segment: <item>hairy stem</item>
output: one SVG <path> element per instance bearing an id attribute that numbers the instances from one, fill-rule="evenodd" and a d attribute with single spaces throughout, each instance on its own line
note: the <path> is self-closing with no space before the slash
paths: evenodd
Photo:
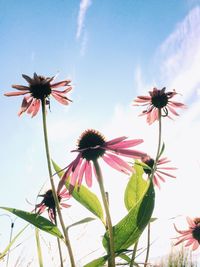
<path id="1" fill-rule="evenodd" d="M 106 225 L 108 229 L 109 237 L 109 247 L 110 257 L 108 263 L 110 264 L 107 266 L 111 267 L 114 267 L 115 265 L 115 257 L 114 244 L 113 231 L 111 218 L 108 205 L 107 196 L 104 188 L 103 179 L 100 167 L 96 159 L 93 161 L 95 169 L 97 175 L 102 199 L 106 215 Z"/>
<path id="2" fill-rule="evenodd" d="M 161 118 L 161 109 L 159 109 L 158 112 L 159 112 L 158 114 L 159 118 L 158 119 L 159 123 L 158 136 L 158 144 L 157 151 L 154 164 L 152 172 L 150 176 L 150 179 L 153 180 L 154 174 L 156 170 L 157 164 L 159 157 L 161 146 L 161 135 L 162 131 Z M 147 246 L 146 257 L 145 261 L 144 266 L 147 266 L 148 262 L 149 255 L 150 251 L 150 222 L 148 225 L 147 242 Z"/>
<path id="3" fill-rule="evenodd" d="M 65 243 L 68 249 L 69 257 L 70 257 L 71 267 L 75 267 L 75 263 L 73 254 L 70 242 L 67 234 L 66 229 L 62 216 L 61 212 L 58 198 L 54 183 L 53 178 L 53 176 L 51 168 L 51 159 L 49 150 L 48 139 L 47 129 L 46 120 L 46 109 L 45 105 L 46 105 L 45 99 L 43 99 L 42 102 L 42 109 L 43 127 L 44 137 L 46 154 L 48 169 L 50 182 L 52 190 L 53 196 L 55 203 L 56 208 L 61 226 L 64 234 L 65 239 Z"/>

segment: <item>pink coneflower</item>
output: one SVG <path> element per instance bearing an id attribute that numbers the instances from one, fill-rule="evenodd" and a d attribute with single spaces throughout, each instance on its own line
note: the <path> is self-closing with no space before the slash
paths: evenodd
<path id="1" fill-rule="evenodd" d="M 164 164 L 171 162 L 165 156 L 164 158 L 160 158 L 157 162 L 157 163 L 156 167 L 154 171 L 153 184 L 157 186 L 160 190 L 160 181 L 165 182 L 165 177 L 177 178 L 175 176 L 165 171 L 171 170 L 175 170 L 178 168 L 173 167 L 169 167 L 163 166 L 161 165 L 166 165 Z M 150 176 L 153 170 L 155 161 L 150 156 L 146 156 L 141 158 L 142 162 L 146 164 L 150 169 L 145 168 L 145 167 L 143 168 L 145 173 L 149 176 Z"/>
<path id="2" fill-rule="evenodd" d="M 180 235 L 181 236 L 174 238 L 177 239 L 177 242 L 174 244 L 175 246 L 183 242 L 187 242 L 185 243 L 185 247 L 192 246 L 192 250 L 196 250 L 199 247 L 200 243 L 200 218 L 196 218 L 192 219 L 189 217 L 186 218 L 189 226 L 189 229 L 187 230 L 178 230 L 175 224 L 174 225 L 175 229 Z"/>
<path id="3" fill-rule="evenodd" d="M 19 92 L 12 92 L 6 93 L 3 95 L 8 96 L 13 96 L 26 95 L 24 98 L 22 102 L 21 108 L 18 114 L 19 116 L 23 113 L 26 112 L 34 117 L 38 112 L 40 107 L 41 101 L 45 101 L 45 105 L 50 105 L 50 95 L 52 95 L 56 100 L 62 104 L 67 105 L 69 104 L 70 99 L 66 97 L 66 94 L 73 88 L 68 84 L 70 84 L 71 80 L 66 80 L 55 83 L 52 83 L 55 77 L 51 77 L 51 78 L 38 75 L 35 72 L 33 78 L 30 78 L 29 76 L 22 74 L 22 77 L 27 81 L 29 85 L 28 86 L 18 85 L 12 85 L 12 87 L 19 90 Z M 55 90 L 54 88 L 58 88 L 61 87 L 66 87 L 66 89 L 62 91 Z"/>
<path id="4" fill-rule="evenodd" d="M 122 156 L 132 158 L 140 158 L 145 156 L 146 154 L 142 152 L 134 150 L 128 148 L 138 145 L 144 141 L 141 139 L 131 140 L 127 140 L 126 141 L 127 137 L 120 137 L 106 142 L 102 134 L 97 131 L 91 129 L 85 131 L 81 136 L 78 142 L 78 148 L 71 152 L 78 152 L 77 157 L 66 167 L 67 169 L 64 174 L 59 184 L 58 189 L 60 190 L 69 176 L 70 176 L 70 192 L 72 192 L 77 181 L 79 188 L 85 175 L 86 184 L 90 187 L 92 184 L 92 176 L 93 162 L 100 158 L 101 158 L 109 165 L 113 168 L 117 170 L 126 174 L 133 172 L 133 168 L 125 161 L 119 156 Z M 96 174 L 95 169 L 94 172 Z"/>
<path id="5" fill-rule="evenodd" d="M 46 209 L 48 212 L 49 217 L 52 222 L 55 222 L 56 211 L 56 207 L 52 191 L 50 188 L 45 194 L 41 195 L 38 196 L 43 197 L 43 201 L 42 199 L 41 203 L 37 204 L 36 207 L 35 211 L 39 214 L 42 214 Z M 63 207 L 67 208 L 71 206 L 63 202 L 69 199 L 69 197 L 70 197 L 68 192 L 67 192 L 65 188 L 64 190 L 60 192 L 57 194 L 59 203 L 60 203 L 60 206 Z"/>
<path id="6" fill-rule="evenodd" d="M 166 88 L 165 87 L 160 90 L 156 88 L 153 88 L 153 91 L 149 91 L 150 96 L 138 96 L 134 101 L 134 106 L 147 106 L 147 109 L 143 111 L 141 115 L 139 116 L 146 115 L 147 117 L 147 122 L 148 124 L 152 124 L 154 122 L 159 119 L 159 111 L 161 112 L 161 116 L 166 116 L 171 119 L 173 119 L 167 114 L 170 112 L 174 115 L 178 116 L 179 114 L 174 110 L 177 108 L 185 108 L 187 107 L 183 104 L 178 102 L 172 101 L 170 100 L 177 94 L 174 89 L 173 91 L 165 92 Z"/>

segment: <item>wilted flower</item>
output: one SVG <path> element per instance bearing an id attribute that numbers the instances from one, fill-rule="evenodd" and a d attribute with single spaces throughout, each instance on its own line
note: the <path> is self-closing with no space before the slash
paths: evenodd
<path id="1" fill-rule="evenodd" d="M 56 207 L 52 191 L 50 188 L 45 194 L 41 195 L 38 196 L 43 197 L 43 201 L 42 199 L 41 203 L 37 204 L 36 207 L 35 211 L 39 214 L 42 214 L 46 209 L 48 212 L 48 214 L 51 221 L 54 222 L 55 220 L 56 211 Z M 61 207 L 64 207 L 67 208 L 71 206 L 63 202 L 69 199 L 69 197 L 70 197 L 68 192 L 67 192 L 65 188 L 64 190 L 58 193 L 57 194 L 58 200 L 60 204 Z"/>
<path id="2" fill-rule="evenodd" d="M 175 246 L 183 242 L 187 242 L 185 243 L 185 247 L 192 246 L 192 250 L 196 250 L 199 247 L 200 243 L 200 218 L 196 218 L 192 219 L 189 217 L 186 218 L 189 226 L 189 229 L 187 230 L 178 230 L 175 224 L 174 225 L 175 229 L 180 235 L 181 236 L 174 238 L 177 239 L 177 242 L 174 244 Z"/>
<path id="3" fill-rule="evenodd" d="M 142 152 L 134 150 L 128 149 L 129 148 L 137 145 L 143 142 L 143 139 L 129 140 L 125 140 L 128 138 L 124 136 L 106 142 L 102 134 L 92 129 L 85 131 L 81 136 L 78 142 L 78 148 L 71 152 L 78 152 L 77 157 L 66 167 L 67 169 L 64 174 L 59 184 L 58 189 L 60 190 L 69 176 L 70 176 L 70 192 L 72 192 L 77 180 L 78 182 L 78 188 L 81 184 L 84 176 L 85 176 L 86 184 L 90 187 L 92 184 L 92 174 L 93 162 L 100 158 L 101 158 L 109 165 L 113 168 L 117 170 L 126 174 L 133 172 L 133 168 L 125 161 L 119 156 L 122 156 L 132 158 L 140 158 L 145 156 L 146 154 Z M 95 168 L 94 172 L 95 174 Z"/>
<path id="4" fill-rule="evenodd" d="M 140 116 L 145 115 L 147 116 L 147 122 L 148 124 L 152 124 L 154 122 L 159 119 L 159 109 L 161 113 L 161 116 L 166 116 L 171 119 L 173 119 L 169 116 L 169 112 L 170 112 L 174 115 L 178 116 L 179 115 L 176 111 L 175 109 L 178 108 L 187 108 L 184 104 L 170 100 L 177 94 L 175 90 L 167 92 L 165 92 L 166 88 L 165 87 L 160 90 L 156 88 L 153 88 L 153 91 L 149 91 L 149 96 L 138 96 L 134 101 L 134 106 L 147 106 L 146 110 L 144 110 Z"/>
<path id="5" fill-rule="evenodd" d="M 66 94 L 73 88 L 68 84 L 70 84 L 71 80 L 66 80 L 55 83 L 52 83 L 55 77 L 51 77 L 51 78 L 38 75 L 35 72 L 33 78 L 30 78 L 29 76 L 22 74 L 22 77 L 27 81 L 29 85 L 28 86 L 18 85 L 12 85 L 12 87 L 19 90 L 18 92 L 12 92 L 6 93 L 3 95 L 8 96 L 13 96 L 26 95 L 23 100 L 22 103 L 20 111 L 18 113 L 19 117 L 22 113 L 26 112 L 34 117 L 38 112 L 40 107 L 41 101 L 45 101 L 45 105 L 50 105 L 50 95 L 52 95 L 56 100 L 62 104 L 67 105 L 69 104 L 70 99 L 66 97 Z M 66 89 L 62 91 L 55 90 L 54 88 L 58 88 L 61 87 L 66 87 Z"/>
<path id="6" fill-rule="evenodd" d="M 163 177 L 167 177 L 176 178 L 175 176 L 165 171 L 171 170 L 175 170 L 178 168 L 172 167 L 161 166 L 163 165 L 170 162 L 165 156 L 164 158 L 160 158 L 157 162 L 157 164 L 154 171 L 153 184 L 157 186 L 160 190 L 160 181 L 165 182 L 165 178 Z M 141 158 L 142 162 L 146 164 L 150 169 L 143 167 L 145 173 L 149 176 L 150 176 L 153 170 L 155 161 L 150 156 L 146 156 Z"/>

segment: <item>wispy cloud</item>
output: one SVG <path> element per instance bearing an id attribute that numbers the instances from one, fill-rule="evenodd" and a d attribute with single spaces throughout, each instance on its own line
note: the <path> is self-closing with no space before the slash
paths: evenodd
<path id="1" fill-rule="evenodd" d="M 195 7 L 197 8 L 192 9 L 182 22 L 177 25 L 175 30 L 165 41 L 160 47 L 158 54 L 158 57 L 161 58 L 161 70 L 160 70 L 162 79 L 166 81 L 171 86 L 175 88 L 183 93 L 186 99 L 197 93 L 200 85 L 200 77 L 199 73 L 200 65 L 200 7 Z"/>
<path id="2" fill-rule="evenodd" d="M 199 98 L 200 78 L 199 72 L 200 66 L 200 8 L 196 7 L 190 11 L 186 17 L 181 22 L 177 24 L 175 29 L 161 45 L 156 54 L 156 58 L 157 64 L 151 64 L 155 69 L 156 77 L 152 77 L 159 81 L 170 90 L 174 88 L 183 95 L 177 100 L 188 104 L 188 109 L 180 112 L 181 116 L 173 121 L 167 119 L 163 119 L 163 136 L 166 147 L 164 155 L 172 160 L 172 166 L 177 166 L 176 179 L 169 179 L 163 184 L 160 192 L 156 191 L 156 204 L 154 212 L 155 216 L 159 218 L 158 222 L 155 222 L 155 229 L 152 224 L 152 234 L 156 240 L 155 246 L 151 247 L 151 257 L 163 255 L 170 250 L 171 244 L 170 237 L 176 235 L 172 225 L 174 221 L 169 221 L 168 219 L 179 214 L 193 216 L 198 216 L 198 205 L 194 205 L 198 191 L 197 187 L 198 181 L 198 174 L 200 169 L 199 162 L 199 153 L 197 148 L 200 147 L 200 143 L 198 135 L 200 131 L 199 116 L 200 118 L 200 96 Z M 107 136 L 111 136 L 114 133 L 124 134 L 134 138 L 144 138 L 144 143 L 140 145 L 141 150 L 146 152 L 153 156 L 155 153 L 157 139 L 156 135 L 157 131 L 157 124 L 150 126 L 146 125 L 145 118 L 136 116 L 142 111 L 137 108 L 117 105 L 112 118 L 106 125 Z M 144 70 L 138 66 L 135 72 L 135 81 L 138 86 L 139 92 L 144 91 L 144 86 L 146 82 L 143 77 Z M 121 205 L 115 201 L 122 188 L 122 182 L 120 178 L 115 180 L 115 192 L 114 205 Z M 112 177 L 112 173 L 108 173 L 105 177 Z M 111 181 L 109 185 L 112 189 Z M 161 230 L 165 228 L 164 232 Z"/>
<path id="3" fill-rule="evenodd" d="M 91 4 L 91 0 L 81 0 L 80 5 L 78 17 L 77 22 L 77 27 L 76 38 L 79 39 L 81 35 L 84 25 L 84 22 L 86 14 L 88 9 Z"/>

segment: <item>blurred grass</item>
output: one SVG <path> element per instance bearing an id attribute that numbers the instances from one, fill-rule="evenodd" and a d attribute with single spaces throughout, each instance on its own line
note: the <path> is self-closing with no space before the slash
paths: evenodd
<path id="1" fill-rule="evenodd" d="M 197 267 L 197 263 L 196 262 L 193 258 L 192 253 L 189 249 L 185 249 L 183 246 L 180 250 L 175 249 L 172 247 L 171 251 L 168 256 L 162 258 L 161 261 L 157 264 L 151 266 L 160 267 Z"/>

